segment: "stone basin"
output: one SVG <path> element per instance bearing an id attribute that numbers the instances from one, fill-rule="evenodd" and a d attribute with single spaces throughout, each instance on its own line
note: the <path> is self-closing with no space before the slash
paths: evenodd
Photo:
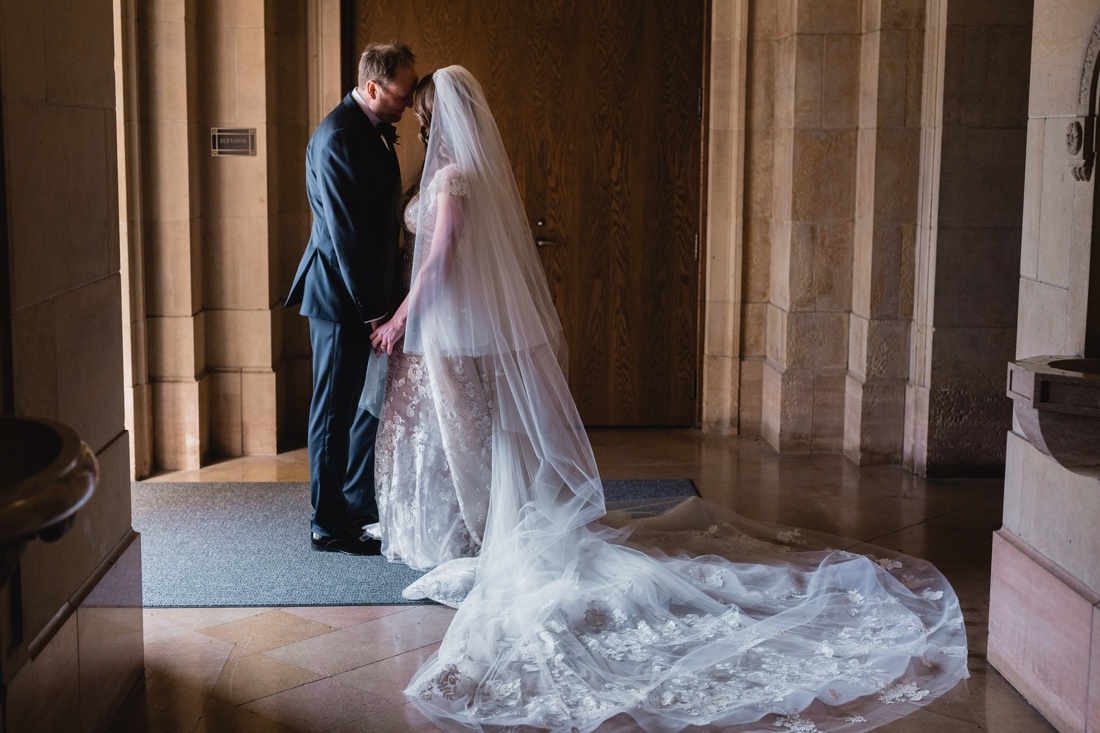
<path id="1" fill-rule="evenodd" d="M 1014 413 L 1024 434 L 1032 445 L 1070 471 L 1100 480 L 1100 358 L 1084 358 L 1061 355 L 1033 357 L 1009 362 L 1007 395 L 1014 400 Z"/>
<path id="2" fill-rule="evenodd" d="M 1093 375 L 1100 377 L 1100 358 L 1074 358 L 1070 359 L 1058 358 L 1046 364 L 1049 368 L 1065 372 L 1074 372 L 1082 374 Z"/>
<path id="3" fill-rule="evenodd" d="M 93 496 L 98 476 L 98 465 L 93 452 L 71 428 L 56 422 L 39 419 L 1 415 L 0 420 L 0 546 L 7 548 L 19 544 L 36 536 L 47 541 L 57 540 L 71 525 L 77 512 Z"/>

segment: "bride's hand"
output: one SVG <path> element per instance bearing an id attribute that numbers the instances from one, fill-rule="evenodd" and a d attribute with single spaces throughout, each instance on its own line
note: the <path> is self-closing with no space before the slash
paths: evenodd
<path id="1" fill-rule="evenodd" d="M 380 354 L 384 352 L 391 355 L 394 347 L 403 337 L 404 333 L 404 322 L 395 317 L 375 328 L 371 336 L 372 347 Z"/>

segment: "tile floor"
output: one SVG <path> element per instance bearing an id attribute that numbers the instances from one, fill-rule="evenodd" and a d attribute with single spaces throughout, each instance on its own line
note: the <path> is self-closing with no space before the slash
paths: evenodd
<path id="1" fill-rule="evenodd" d="M 923 481 L 895 467 L 859 467 L 837 455 L 778 455 L 760 440 L 707 435 L 691 430 L 592 430 L 590 436 L 604 478 L 693 478 L 702 496 L 753 518 L 857 538 L 931 560 L 949 577 L 962 601 L 970 644 L 970 679 L 924 710 L 880 729 L 886 733 L 1045 733 L 1054 730 L 985 660 L 992 531 L 1001 525 L 1002 481 L 993 480 Z M 437 606 L 153 609 L 145 610 L 145 681 L 133 692 L 112 733 L 273 733 L 277 732 L 392 733 L 438 730 L 406 704 L 401 692 L 412 672 L 438 645 L 454 612 Z M 296 481 L 309 479 L 304 449 L 273 457 L 233 459 L 195 471 L 174 472 L 151 479 L 171 481 Z"/>

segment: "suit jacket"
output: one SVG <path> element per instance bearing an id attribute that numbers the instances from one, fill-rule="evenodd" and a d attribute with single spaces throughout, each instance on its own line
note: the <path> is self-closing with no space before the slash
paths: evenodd
<path id="1" fill-rule="evenodd" d="M 380 134 L 349 93 L 314 131 L 306 150 L 306 187 L 313 218 L 311 234 L 285 304 L 288 308 L 299 304 L 301 315 L 335 322 L 375 320 L 387 315 L 392 294 L 397 247 L 398 228 L 395 208 L 400 185 L 400 173 L 396 155 L 384 144 Z"/>

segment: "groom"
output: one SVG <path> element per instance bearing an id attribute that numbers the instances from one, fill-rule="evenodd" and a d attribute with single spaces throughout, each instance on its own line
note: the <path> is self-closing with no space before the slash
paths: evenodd
<path id="1" fill-rule="evenodd" d="M 312 549 L 360 555 L 379 555 L 381 543 L 363 535 L 362 526 L 378 520 L 374 488 L 374 443 L 379 420 L 359 407 L 374 326 L 387 317 L 396 263 L 398 227 L 395 206 L 401 188 L 393 125 L 410 105 L 417 82 L 414 54 L 404 43 L 396 42 L 369 44 L 360 58 L 357 87 L 320 123 L 310 139 L 306 153 L 307 193 L 313 216 L 312 232 L 285 304 L 287 308 L 300 304 L 300 314 L 309 317 L 313 364 L 313 387 L 308 432 L 312 508 L 311 541 Z"/>

